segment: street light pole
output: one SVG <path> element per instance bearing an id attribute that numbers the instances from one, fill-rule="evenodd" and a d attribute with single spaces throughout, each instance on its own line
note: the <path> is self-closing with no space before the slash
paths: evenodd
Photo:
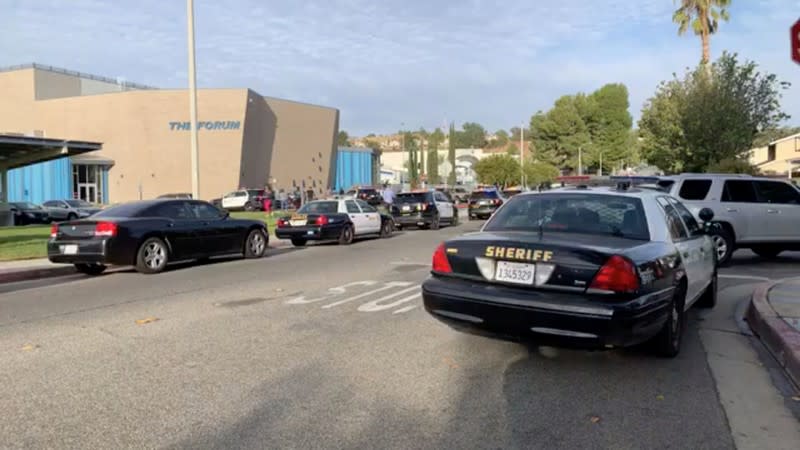
<path id="1" fill-rule="evenodd" d="M 521 188 L 524 189 L 526 185 L 525 182 L 524 159 L 524 122 L 520 128 L 520 156 L 521 178 Z"/>
<path id="2" fill-rule="evenodd" d="M 187 0 L 188 56 L 188 69 L 189 83 L 190 117 L 191 153 L 192 195 L 194 199 L 200 199 L 199 188 L 199 156 L 197 110 L 196 76 L 195 51 L 194 22 L 193 0 Z"/>
<path id="3" fill-rule="evenodd" d="M 578 175 L 581 176 L 583 175 L 582 170 L 582 149 L 583 148 L 579 147 L 578 158 Z"/>

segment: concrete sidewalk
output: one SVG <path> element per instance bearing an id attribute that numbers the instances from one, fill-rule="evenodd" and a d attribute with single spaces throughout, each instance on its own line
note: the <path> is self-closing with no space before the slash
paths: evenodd
<path id="1" fill-rule="evenodd" d="M 747 320 L 750 326 L 763 342 L 796 384 L 800 386 L 800 278 L 793 278 L 781 281 L 766 283 L 758 287 L 754 293 L 747 314 Z"/>
<path id="2" fill-rule="evenodd" d="M 0 261 L 0 284 L 63 276 L 72 275 L 77 273 L 75 269 L 72 265 L 58 264 L 51 263 L 48 259 L 31 259 L 27 260 L 7 261 Z M 284 248 L 292 245 L 290 241 L 275 238 L 271 236 L 269 242 L 269 248 Z"/>

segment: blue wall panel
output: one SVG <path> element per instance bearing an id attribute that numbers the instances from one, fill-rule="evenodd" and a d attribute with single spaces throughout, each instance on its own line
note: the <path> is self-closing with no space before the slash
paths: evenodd
<path id="1" fill-rule="evenodd" d="M 108 182 L 109 168 L 104 166 L 101 170 L 102 170 L 102 184 L 101 188 L 102 190 L 101 197 L 102 203 L 106 204 L 110 204 L 108 196 Z"/>
<path id="2" fill-rule="evenodd" d="M 9 201 L 27 201 L 38 203 L 54 199 L 68 199 L 73 197 L 71 188 L 72 180 L 72 167 L 70 159 L 66 157 L 10 170 L 8 174 L 7 189 Z"/>
<path id="3" fill-rule="evenodd" d="M 371 151 L 366 151 L 362 149 L 339 148 L 338 151 L 336 165 L 336 174 L 335 191 L 337 192 L 342 189 L 346 190 L 354 185 L 370 185 L 374 184 L 373 175 L 373 163 L 374 159 Z"/>

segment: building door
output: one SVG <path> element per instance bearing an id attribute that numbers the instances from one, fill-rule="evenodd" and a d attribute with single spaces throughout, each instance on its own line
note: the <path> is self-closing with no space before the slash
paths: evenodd
<path id="1" fill-rule="evenodd" d="M 74 197 L 92 203 L 102 203 L 101 192 L 102 167 L 98 165 L 76 164 L 73 167 L 73 187 Z"/>

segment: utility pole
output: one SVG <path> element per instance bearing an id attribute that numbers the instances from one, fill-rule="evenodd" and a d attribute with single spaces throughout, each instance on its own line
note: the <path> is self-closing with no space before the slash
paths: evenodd
<path id="1" fill-rule="evenodd" d="M 192 187 L 192 196 L 195 200 L 200 198 L 199 189 L 199 156 L 197 110 L 196 76 L 194 24 L 193 0 L 187 0 L 188 56 L 188 66 L 190 106 L 190 111 L 191 159 Z"/>
<path id="2" fill-rule="evenodd" d="M 581 176 L 583 175 L 582 170 L 582 149 L 583 148 L 579 147 L 578 160 L 578 175 Z"/>

